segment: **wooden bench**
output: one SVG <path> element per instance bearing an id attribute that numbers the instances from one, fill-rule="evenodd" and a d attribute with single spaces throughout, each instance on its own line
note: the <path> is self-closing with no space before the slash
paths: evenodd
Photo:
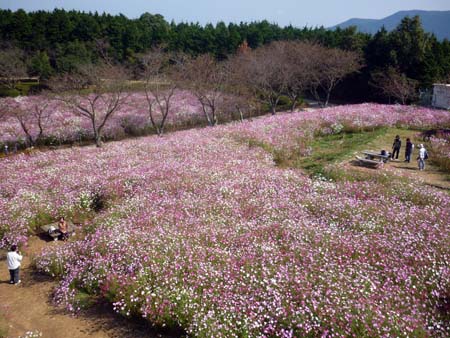
<path id="1" fill-rule="evenodd" d="M 61 234 L 59 230 L 59 222 L 55 222 L 53 223 L 47 224 L 40 227 L 41 233 L 46 234 L 51 237 L 56 241 Z M 68 231 L 67 233 L 70 237 L 70 234 L 74 232 L 75 228 L 74 224 L 73 223 L 69 221 L 70 222 L 66 222 L 68 227 Z M 54 232 L 49 230 L 54 229 Z"/>
<path id="2" fill-rule="evenodd" d="M 369 151 L 364 151 L 363 153 L 365 156 L 367 160 L 375 160 L 382 161 L 385 163 L 390 160 L 390 155 L 389 153 L 385 154 L 377 153 Z"/>
<path id="3" fill-rule="evenodd" d="M 359 164 L 363 166 L 374 168 L 376 169 L 382 166 L 384 163 L 382 160 L 378 161 L 360 157 L 358 156 L 356 156 L 357 159 Z"/>

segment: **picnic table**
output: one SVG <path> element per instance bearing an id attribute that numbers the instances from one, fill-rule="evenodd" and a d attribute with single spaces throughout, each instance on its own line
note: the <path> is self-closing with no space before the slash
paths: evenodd
<path id="1" fill-rule="evenodd" d="M 382 161 L 385 163 L 389 160 L 390 156 L 390 154 L 388 153 L 383 154 L 370 151 L 364 151 L 362 152 L 365 156 L 365 159 L 370 160 L 375 160 Z"/>
<path id="2" fill-rule="evenodd" d="M 47 224 L 40 227 L 41 233 L 45 233 L 51 237 L 55 240 L 62 234 L 59 230 L 59 222 L 55 222 L 53 223 Z M 74 224 L 72 222 L 68 221 L 67 223 L 66 221 L 68 228 L 68 234 L 74 232 L 75 228 Z"/>
<path id="3" fill-rule="evenodd" d="M 383 160 L 374 160 L 366 158 L 361 158 L 363 157 L 356 156 L 357 159 L 359 164 L 363 166 L 374 168 L 378 168 L 382 166 L 384 164 Z"/>

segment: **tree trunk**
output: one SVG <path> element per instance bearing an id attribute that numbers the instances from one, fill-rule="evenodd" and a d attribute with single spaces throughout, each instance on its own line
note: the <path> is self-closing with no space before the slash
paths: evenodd
<path id="1" fill-rule="evenodd" d="M 100 134 L 96 133 L 95 139 L 96 147 L 100 148 L 101 146 L 102 148 L 102 142 L 101 138 L 102 139 Z"/>
<path id="2" fill-rule="evenodd" d="M 211 119 L 207 111 L 205 104 L 201 102 L 203 112 L 209 126 L 213 126 Z"/>
<path id="3" fill-rule="evenodd" d="M 406 96 L 402 96 L 401 99 L 402 104 L 405 105 L 406 105 L 407 97 Z"/>
<path id="4" fill-rule="evenodd" d="M 33 138 L 23 120 L 19 119 L 19 124 L 20 122 L 21 127 L 24 132 L 26 136 L 27 142 L 29 147 L 32 147 L 34 144 Z"/>
<path id="5" fill-rule="evenodd" d="M 298 96 L 294 96 L 290 99 L 292 100 L 291 111 L 291 112 L 295 112 L 293 111 L 295 110 Z"/>
<path id="6" fill-rule="evenodd" d="M 326 98 L 324 103 L 324 107 L 327 107 L 328 105 L 331 93 L 331 91 L 327 91 L 327 93 Z"/>
<path id="7" fill-rule="evenodd" d="M 320 97 L 320 96 L 316 87 L 315 86 L 312 90 L 311 88 L 311 94 L 312 92 L 313 96 L 321 107 L 324 107 L 324 105 Z"/>
<path id="8" fill-rule="evenodd" d="M 270 99 L 269 102 L 271 107 L 271 111 L 272 115 L 275 115 L 276 113 L 276 108 L 279 101 L 279 98 L 278 98 L 274 100 L 272 99 Z"/>
<path id="9" fill-rule="evenodd" d="M 211 107 L 212 115 L 213 126 L 216 126 L 218 123 L 218 119 L 216 114 L 216 110 L 215 107 Z"/>
<path id="10" fill-rule="evenodd" d="M 161 136 L 164 132 L 165 123 L 169 113 L 169 104 L 166 100 L 165 107 L 161 107 L 161 105 L 159 105 L 159 108 L 162 113 L 163 116 L 160 123 L 159 128 L 159 134 L 157 135 Z"/>
<path id="11" fill-rule="evenodd" d="M 239 114 L 241 123 L 242 122 L 244 121 L 244 118 L 242 110 L 241 111 L 240 107 L 237 107 Z"/>
<path id="12" fill-rule="evenodd" d="M 33 147 L 34 146 L 34 142 L 32 136 L 28 134 L 27 133 L 28 144 L 29 142 L 29 147 Z"/>
<path id="13" fill-rule="evenodd" d="M 93 129 L 94 134 L 94 138 L 96 146 L 96 147 L 100 148 L 102 145 L 101 134 L 101 130 L 97 128 L 95 121 L 95 118 L 92 118 L 91 121 Z"/>

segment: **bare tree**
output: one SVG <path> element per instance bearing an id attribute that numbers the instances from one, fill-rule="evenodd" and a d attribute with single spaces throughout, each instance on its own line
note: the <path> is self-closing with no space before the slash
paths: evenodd
<path id="1" fill-rule="evenodd" d="M 234 86 L 245 84 L 247 88 L 251 88 L 256 97 L 260 97 L 269 104 L 273 115 L 275 114 L 278 103 L 282 95 L 288 96 L 292 101 L 291 110 L 293 111 L 299 98 L 306 90 L 310 88 L 313 81 L 311 74 L 313 70 L 316 60 L 311 60 L 311 55 L 315 45 L 306 42 L 290 41 L 277 41 L 253 51 L 247 48 L 241 50 L 229 60 L 233 65 Z"/>
<path id="2" fill-rule="evenodd" d="M 285 51 L 281 43 L 274 43 L 259 48 L 250 53 L 246 53 L 241 56 L 240 62 L 242 62 L 243 68 L 242 73 L 248 86 L 252 88 L 255 95 L 263 98 L 270 106 L 272 114 L 276 114 L 276 108 L 281 97 L 286 91 L 288 85 L 287 83 L 289 71 L 288 66 L 285 62 L 286 58 Z"/>
<path id="3" fill-rule="evenodd" d="M 200 104 L 206 120 L 209 126 L 215 126 L 218 122 L 218 118 L 223 104 L 224 94 L 224 88 L 226 85 L 228 75 L 228 70 L 224 63 L 219 63 L 213 56 L 206 54 L 197 57 L 197 58 L 188 60 L 182 69 L 183 82 L 187 85 L 196 97 Z"/>
<path id="4" fill-rule="evenodd" d="M 174 81 L 174 73 L 182 60 L 182 56 L 173 54 L 165 53 L 162 48 L 154 48 L 152 51 L 144 55 L 141 59 L 143 70 L 141 75 L 145 83 L 144 88 L 149 118 L 153 127 L 160 137 L 164 132 L 165 123 L 169 114 L 171 107 L 171 102 L 178 88 L 178 81 Z"/>
<path id="5" fill-rule="evenodd" d="M 328 104 L 331 93 L 338 83 L 347 75 L 361 68 L 360 58 L 358 54 L 337 49 L 326 48 L 319 45 L 307 42 L 289 41 L 278 41 L 251 51 L 246 50 L 237 54 L 232 61 L 240 66 L 234 68 L 239 70 L 240 81 L 252 89 L 255 96 L 260 97 L 269 104 L 272 114 L 276 114 L 276 108 L 282 95 L 288 96 L 292 102 L 291 110 L 294 110 L 299 97 L 308 89 L 324 107 Z"/>
<path id="6" fill-rule="evenodd" d="M 401 73 L 394 68 L 390 67 L 385 71 L 381 71 L 373 73 L 372 76 L 373 81 L 370 84 L 378 89 L 385 95 L 389 98 L 394 98 L 399 100 L 403 104 L 418 97 L 418 93 L 417 89 L 418 85 L 418 81 L 408 78 L 405 74 Z"/>
<path id="7" fill-rule="evenodd" d="M 114 63 L 112 58 L 109 54 L 109 49 L 110 51 L 111 46 L 108 40 L 106 39 L 101 38 L 99 39 L 95 39 L 94 41 L 95 45 L 95 49 L 98 54 L 105 64 L 110 65 L 108 66 L 113 66 Z"/>
<path id="8" fill-rule="evenodd" d="M 317 47 L 309 42 L 291 41 L 287 41 L 285 42 L 278 42 L 283 44 L 284 51 L 284 59 L 283 61 L 287 68 L 286 77 L 287 75 L 285 92 L 292 102 L 291 107 L 291 111 L 295 110 L 298 100 L 310 86 L 313 80 L 312 73 L 315 60 L 311 59 L 310 57 L 312 50 Z"/>
<path id="9" fill-rule="evenodd" d="M 224 108 L 227 113 L 231 115 L 237 112 L 241 121 L 258 107 L 258 103 L 254 96 L 250 86 L 247 85 L 247 79 L 245 58 L 247 54 L 251 52 L 251 49 L 246 44 L 242 44 L 246 47 L 243 49 L 240 48 L 237 54 L 230 56 L 226 62 L 225 66 L 229 75 L 227 78 L 226 90 L 229 95 L 226 96 L 224 100 Z"/>
<path id="10" fill-rule="evenodd" d="M 27 76 L 26 67 L 25 63 L 23 60 L 23 52 L 16 48 L 8 48 L 6 49 L 0 50 L 0 83 L 7 87 L 7 88 L 14 89 L 19 79 Z"/>
<path id="11" fill-rule="evenodd" d="M 332 92 L 336 85 L 344 79 L 348 75 L 357 71 L 362 67 L 361 62 L 361 58 L 357 53 L 338 49 L 332 49 L 316 45 L 310 47 L 308 59 L 313 63 L 311 67 L 311 73 L 312 79 L 310 89 L 311 92 L 319 103 L 323 106 L 327 106 Z M 325 96 L 322 98 L 320 94 L 322 92 Z"/>
<path id="12" fill-rule="evenodd" d="M 16 107 L 10 111 L 10 115 L 17 120 L 24 134 L 25 134 L 28 146 L 33 146 L 43 138 L 46 124 L 48 123 L 54 110 L 52 103 L 55 103 L 47 97 L 42 95 L 39 97 L 20 97 L 15 99 L 17 103 Z"/>
<path id="13" fill-rule="evenodd" d="M 95 142 L 97 146 L 101 148 L 104 128 L 111 118 L 125 102 L 128 96 L 126 81 L 128 77 L 128 72 L 122 67 L 103 63 L 98 65 L 89 64 L 81 66 L 76 72 L 64 75 L 52 82 L 54 90 L 58 92 L 56 98 L 64 102 L 70 108 L 74 115 L 88 119 L 90 121 Z"/>

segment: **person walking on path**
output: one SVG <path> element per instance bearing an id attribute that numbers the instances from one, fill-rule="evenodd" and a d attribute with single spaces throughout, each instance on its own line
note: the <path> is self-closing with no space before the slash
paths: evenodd
<path id="1" fill-rule="evenodd" d="M 426 150 L 423 145 L 424 144 L 420 144 L 419 147 L 419 155 L 417 159 L 418 161 L 419 170 L 421 170 L 421 171 L 425 169 L 425 160 L 428 159 L 428 154 Z"/>
<path id="2" fill-rule="evenodd" d="M 411 157 L 414 147 L 413 143 L 410 140 L 410 138 L 407 138 L 406 143 L 405 158 L 405 162 L 410 163 Z"/>
<path id="3" fill-rule="evenodd" d="M 18 284 L 22 281 L 19 278 L 19 271 L 21 263 L 23 256 L 18 253 L 17 251 L 17 247 L 16 245 L 12 245 L 9 252 L 7 254 L 7 263 L 10 274 L 10 284 Z"/>
<path id="4" fill-rule="evenodd" d="M 398 159 L 401 146 L 401 142 L 400 137 L 401 136 L 397 135 L 396 136 L 393 144 L 392 151 L 393 149 L 391 158 L 394 159 L 394 155 L 396 160 L 397 159 Z"/>

